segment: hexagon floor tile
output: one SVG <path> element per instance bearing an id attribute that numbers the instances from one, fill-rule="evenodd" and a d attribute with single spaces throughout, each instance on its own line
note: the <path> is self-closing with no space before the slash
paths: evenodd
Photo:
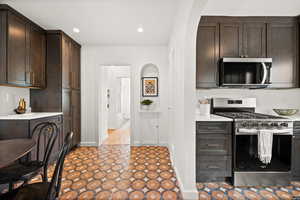
<path id="1" fill-rule="evenodd" d="M 135 200 L 142 199 L 159 199 L 169 200 L 182 199 L 176 176 L 170 161 L 169 152 L 166 147 L 156 146 L 149 146 L 131 147 L 128 145 L 103 145 L 98 148 L 94 147 L 80 147 L 70 152 L 65 161 L 63 175 L 60 200 L 83 199 L 100 199 L 98 200 L 114 199 L 118 200 L 129 199 Z M 53 172 L 53 166 L 49 171 L 49 178 Z M 38 178 L 33 181 L 39 181 Z"/>

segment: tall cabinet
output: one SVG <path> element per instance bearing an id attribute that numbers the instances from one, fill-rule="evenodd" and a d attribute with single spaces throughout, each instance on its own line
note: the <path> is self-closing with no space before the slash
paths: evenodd
<path id="1" fill-rule="evenodd" d="M 65 136 L 69 131 L 74 131 L 73 146 L 80 144 L 81 134 L 81 130 L 80 126 L 81 122 L 80 113 L 81 109 L 80 92 L 80 54 L 81 46 L 75 41 L 63 32 L 61 31 L 48 31 L 46 35 L 47 47 L 47 57 L 46 62 L 47 74 L 47 88 L 42 90 L 31 90 L 31 107 L 34 112 L 63 112 L 63 130 Z"/>

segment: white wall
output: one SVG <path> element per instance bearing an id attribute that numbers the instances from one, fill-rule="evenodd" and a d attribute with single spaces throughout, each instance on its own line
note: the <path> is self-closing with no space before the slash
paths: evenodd
<path id="1" fill-rule="evenodd" d="M 143 118 L 142 114 L 139 113 L 140 101 L 140 77 L 142 66 L 148 63 L 153 63 L 159 68 L 160 74 L 160 78 L 159 82 L 160 88 L 160 106 L 161 112 L 159 115 L 159 140 L 160 144 L 166 144 L 168 137 L 168 117 L 167 113 L 168 105 L 168 84 L 167 76 L 168 72 L 168 50 L 167 46 L 83 46 L 82 49 L 82 127 L 82 145 L 98 145 L 97 133 L 99 124 L 98 121 L 101 120 L 97 113 L 98 107 L 96 101 L 97 93 L 97 80 L 101 75 L 98 68 L 105 65 L 126 66 L 126 65 L 131 66 L 131 80 L 133 85 L 132 96 L 132 108 L 131 112 L 132 116 L 131 120 L 132 138 L 133 143 L 138 144 L 143 143 L 142 133 L 145 129 L 145 127 L 141 126 Z M 156 142 L 156 138 L 154 137 L 152 142 Z"/>
<path id="2" fill-rule="evenodd" d="M 257 99 L 257 106 L 256 111 L 258 112 L 270 114 L 275 114 L 272 109 L 275 108 L 296 108 L 300 109 L 300 89 L 285 89 L 281 90 L 269 89 L 249 90 L 245 89 L 214 89 L 208 90 L 202 89 L 204 90 L 197 90 L 197 98 L 200 99 L 206 97 L 206 98 L 219 97 L 227 97 L 238 98 L 253 97 Z"/>
<path id="3" fill-rule="evenodd" d="M 27 109 L 30 104 L 30 100 L 29 96 L 30 92 L 29 89 L 25 88 L 20 88 L 8 87 L 0 86 L 0 115 L 13 114 L 14 114 L 14 109 L 17 108 L 20 98 L 24 98 L 27 104 Z"/>

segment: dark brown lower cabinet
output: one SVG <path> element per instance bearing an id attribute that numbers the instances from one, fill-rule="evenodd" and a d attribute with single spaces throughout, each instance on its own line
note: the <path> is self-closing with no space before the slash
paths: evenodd
<path id="1" fill-rule="evenodd" d="M 292 144 L 292 174 L 293 180 L 295 180 L 300 181 L 300 161 L 299 157 L 300 149 L 300 121 L 298 122 L 294 122 L 294 132 Z"/>
<path id="2" fill-rule="evenodd" d="M 72 129 L 74 133 L 73 143 L 73 147 L 74 146 L 80 143 L 81 139 L 81 103 L 81 97 L 80 90 L 72 90 L 71 104 L 72 104 L 71 108 L 72 118 Z"/>
<path id="3" fill-rule="evenodd" d="M 223 181 L 227 177 L 232 177 L 232 140 L 231 129 L 232 125 L 231 122 L 196 122 L 196 182 L 217 181 Z"/>
<path id="4" fill-rule="evenodd" d="M 56 160 L 57 157 L 61 147 L 62 147 L 64 137 L 63 136 L 62 126 L 63 122 L 63 118 L 61 115 L 57 115 L 59 116 L 48 117 L 30 120 L 0 120 L 0 140 L 4 139 L 27 138 L 35 138 L 37 142 L 37 135 L 38 129 L 33 135 L 33 130 L 37 124 L 44 122 L 53 122 L 57 124 L 58 128 L 58 136 L 54 146 L 53 149 L 50 159 L 52 161 Z M 43 158 L 44 153 L 46 146 L 46 145 L 48 138 L 44 137 L 42 137 L 40 141 L 40 149 L 39 158 Z M 35 160 L 37 157 L 37 146 L 35 146 L 31 152 L 29 158 Z"/>

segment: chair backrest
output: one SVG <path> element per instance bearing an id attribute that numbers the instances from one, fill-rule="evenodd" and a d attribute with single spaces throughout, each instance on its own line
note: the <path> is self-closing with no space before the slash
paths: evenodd
<path id="1" fill-rule="evenodd" d="M 34 127 L 33 132 L 32 138 L 33 136 L 34 138 L 37 133 L 37 145 L 36 158 L 38 161 L 42 161 L 45 165 L 48 165 L 49 159 L 52 152 L 53 147 L 57 139 L 58 133 L 58 128 L 56 124 L 52 122 L 43 122 L 39 124 Z M 43 158 L 40 158 L 41 142 L 45 139 L 41 136 L 47 137 L 46 143 L 45 146 Z"/>
<path id="2" fill-rule="evenodd" d="M 56 163 L 55 169 L 49 186 L 46 200 L 52 200 L 58 197 L 61 185 L 61 183 L 63 168 L 65 157 L 68 152 L 70 148 L 73 136 L 73 132 L 69 132 L 65 138 L 63 146 L 61 150 L 60 149 L 59 157 Z"/>

